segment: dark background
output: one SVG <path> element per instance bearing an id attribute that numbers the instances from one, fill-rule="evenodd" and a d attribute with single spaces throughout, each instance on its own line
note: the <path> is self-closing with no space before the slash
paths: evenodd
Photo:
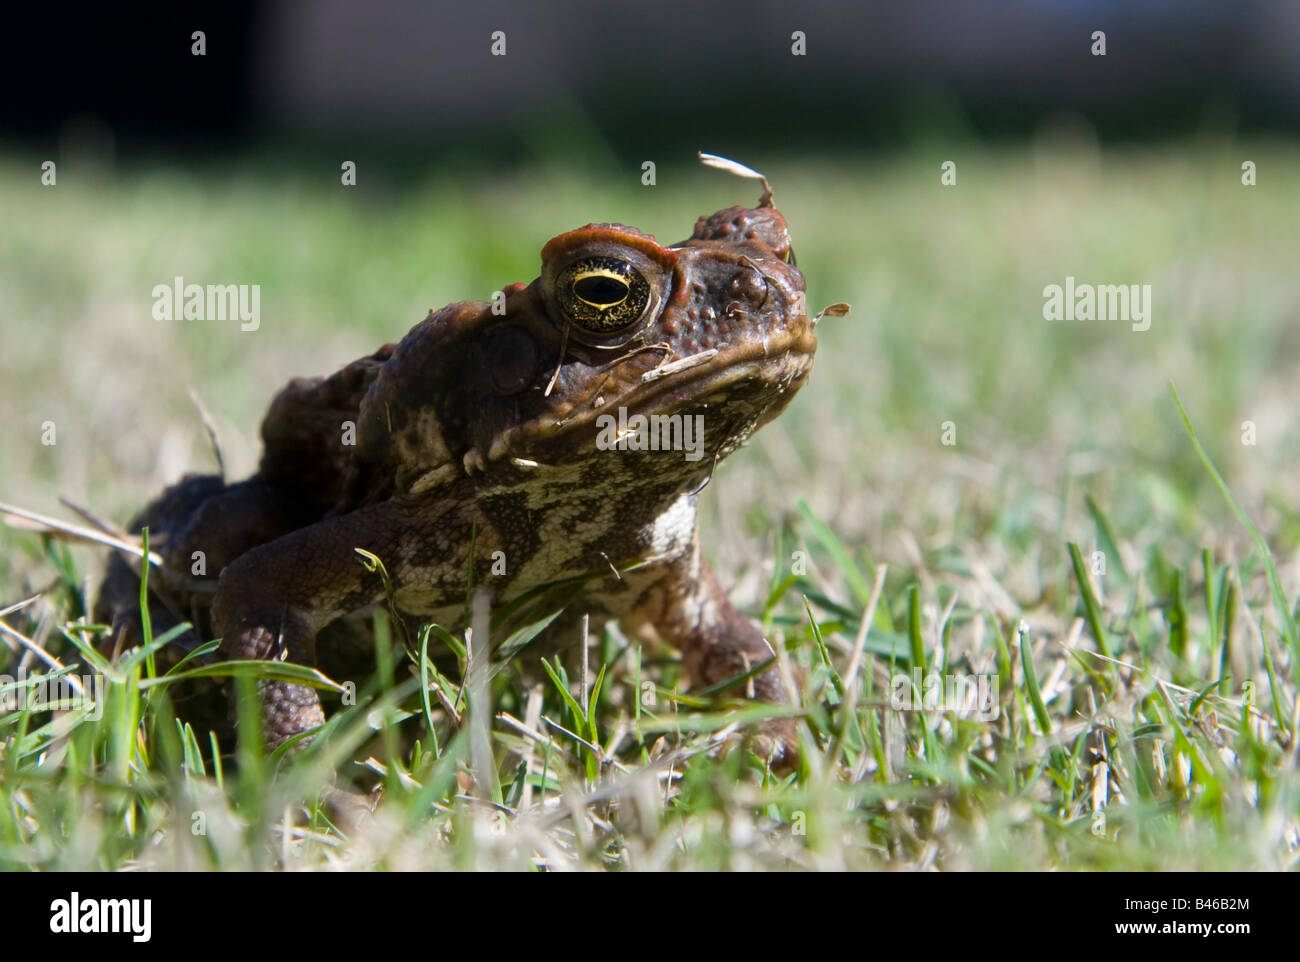
<path id="1" fill-rule="evenodd" d="M 935 125 L 984 138 L 1024 136 L 1059 114 L 1081 116 L 1105 142 L 1180 136 L 1209 121 L 1244 131 L 1293 131 L 1300 126 L 1300 4 L 1283 0 L 1141 0 L 979 3 L 963 0 L 791 4 L 777 1 L 619 5 L 587 0 L 564 3 L 304 0 L 278 3 L 231 2 L 184 9 L 160 5 L 24 5 L 6 12 L 0 137 L 42 149 L 67 136 L 101 140 L 122 160 L 159 153 L 213 154 L 238 148 L 309 149 L 360 136 L 400 153 L 437 160 L 451 145 L 478 158 L 508 158 L 530 136 L 564 137 L 569 126 L 596 129 L 629 155 L 679 141 L 693 151 L 703 129 L 715 130 L 714 148 L 744 153 L 773 142 L 812 150 L 890 146 L 915 139 Z M 1105 60 L 1089 55 L 1090 33 L 1097 28 L 1108 34 Z M 488 55 L 493 30 L 506 31 L 508 56 Z M 789 55 L 793 30 L 807 33 L 807 57 Z M 206 32 L 207 56 L 190 55 L 193 30 Z"/>

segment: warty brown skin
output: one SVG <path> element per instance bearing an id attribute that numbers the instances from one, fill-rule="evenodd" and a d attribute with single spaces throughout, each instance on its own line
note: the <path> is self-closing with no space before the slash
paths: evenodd
<path id="1" fill-rule="evenodd" d="M 361 564 L 358 547 L 383 560 L 400 610 L 451 626 L 465 609 L 468 578 L 489 589 L 494 609 L 542 586 L 587 577 L 569 611 L 591 615 L 593 629 L 614 618 L 630 631 L 649 628 L 681 652 L 694 685 L 726 682 L 774 656 L 757 627 L 732 606 L 699 554 L 695 504 L 718 462 L 785 407 L 808 376 L 816 344 L 783 217 L 767 203 L 754 209 L 731 208 L 699 220 L 691 238 L 670 248 L 620 225 L 589 225 L 548 242 L 539 279 L 505 288 L 503 313 L 489 302 L 461 302 L 431 313 L 405 337 L 327 378 L 294 379 L 274 399 L 263 425 L 264 454 L 256 476 L 236 484 L 191 475 L 168 490 L 136 519 L 166 561 L 150 582 L 154 628 L 187 619 L 197 626 L 182 644 L 219 636 L 224 659 L 269 658 L 316 666 L 329 652 L 316 650 L 323 629 L 344 616 L 385 600 L 381 578 Z M 597 417 L 619 413 L 703 416 L 704 434 L 699 460 L 687 460 L 682 450 L 601 450 Z M 313 688 L 266 681 L 261 690 L 266 738 L 272 746 L 323 723 L 325 714 Z M 133 641 L 139 581 L 126 559 L 114 558 L 100 598 L 98 617 L 114 620 L 118 648 Z M 737 686 L 741 693 L 772 703 L 788 698 L 774 666 Z M 792 727 L 780 726 L 777 753 L 793 759 Z M 191 575 L 195 557 L 206 559 L 206 576 Z"/>

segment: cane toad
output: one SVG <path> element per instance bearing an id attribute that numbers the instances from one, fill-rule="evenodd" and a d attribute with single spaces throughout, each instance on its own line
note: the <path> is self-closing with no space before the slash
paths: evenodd
<path id="1" fill-rule="evenodd" d="M 318 634 L 338 618 L 386 599 L 382 578 L 357 555 L 360 548 L 383 560 L 398 610 L 450 625 L 464 611 L 468 585 L 486 586 L 495 609 L 547 584 L 578 578 L 584 587 L 569 609 L 589 614 L 594 626 L 615 618 L 626 628 L 648 627 L 681 652 L 693 685 L 709 686 L 750 673 L 736 690 L 769 703 L 787 700 L 775 665 L 752 675 L 774 652 L 757 627 L 731 604 L 699 554 L 696 503 L 718 462 L 784 409 L 809 376 L 816 344 L 784 219 L 766 195 L 754 209 L 732 207 L 700 219 L 688 240 L 667 247 L 629 226 L 593 223 L 547 242 L 538 279 L 505 287 L 492 302 L 460 302 L 432 312 L 401 340 L 324 378 L 294 379 L 276 396 L 262 425 L 264 452 L 256 475 L 231 485 L 214 476 L 186 476 L 136 518 L 166 562 L 150 578 L 155 629 L 190 619 L 202 636 L 221 638 L 221 659 L 282 659 L 315 666 Z M 316 690 L 282 682 L 261 683 L 266 738 L 272 746 L 324 722 Z M 100 617 L 122 629 L 138 611 L 138 574 L 120 557 L 114 559 L 100 599 Z"/>

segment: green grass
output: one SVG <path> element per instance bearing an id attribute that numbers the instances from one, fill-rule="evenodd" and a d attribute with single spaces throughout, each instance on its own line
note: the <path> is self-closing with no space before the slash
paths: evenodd
<path id="1" fill-rule="evenodd" d="M 768 174 L 809 281 L 810 309 L 848 300 L 853 315 L 824 320 L 815 377 L 786 414 L 722 466 L 704 498 L 703 549 L 800 681 L 805 757 L 798 773 L 780 779 L 725 735 L 771 710 L 735 707 L 680 692 L 673 654 L 609 633 L 587 653 L 535 668 L 511 662 L 490 680 L 490 711 L 474 711 L 463 642 L 433 628 L 406 646 L 380 621 L 379 662 L 411 666 L 397 690 L 364 687 L 306 752 L 267 759 L 247 724 L 236 765 L 211 769 L 207 733 L 178 729 L 147 651 L 119 666 L 96 664 L 84 623 L 103 552 L 0 528 L 0 608 L 34 597 L 2 619 L 0 674 L 44 664 L 36 649 L 78 674 L 103 673 L 102 718 L 25 709 L 16 686 L 0 716 L 0 866 L 40 868 L 355 868 L 864 869 L 1294 869 L 1300 859 L 1296 610 L 1300 589 L 1300 424 L 1294 416 L 1300 297 L 1291 238 L 1300 219 L 1300 152 L 1285 144 L 1175 145 L 1158 151 L 1044 143 L 1028 149 L 827 160 L 740 157 Z M 333 185 L 334 165 L 193 171 L 158 167 L 114 176 L 61 164 L 58 188 L 38 186 L 39 157 L 0 161 L 0 204 L 19 228 L 0 235 L 0 291 L 6 343 L 0 377 L 0 499 L 57 515 L 59 494 L 120 522 L 182 471 L 213 467 L 203 427 L 185 393 L 193 387 L 213 414 L 232 477 L 255 465 L 258 417 L 288 376 L 325 372 L 402 334 L 428 308 L 533 277 L 544 240 L 588 221 L 621 220 L 676 241 L 700 214 L 757 197 L 752 183 L 661 162 L 657 188 L 640 186 L 640 168 L 541 160 L 516 172 L 433 171 L 417 184 L 366 182 L 353 193 Z M 151 320 L 150 289 L 178 274 L 202 282 L 261 283 L 263 329 Z M 1070 276 L 1091 283 L 1151 283 L 1155 315 L 1149 332 L 1118 322 L 1044 322 L 1042 288 Z M 892 678 L 915 667 L 996 679 L 999 714 L 990 721 L 890 707 Z M 321 798 L 332 782 L 382 786 L 374 815 L 335 826 Z M 1240 160 L 1256 160 L 1261 186 L 1240 186 Z M 958 187 L 939 187 L 939 163 L 957 161 Z M 57 426 L 57 445 L 40 444 L 44 421 Z M 1242 444 L 1245 420 L 1255 423 L 1257 444 Z"/>

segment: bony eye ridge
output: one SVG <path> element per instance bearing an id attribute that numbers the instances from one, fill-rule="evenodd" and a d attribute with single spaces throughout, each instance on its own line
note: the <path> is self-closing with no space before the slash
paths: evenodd
<path id="1" fill-rule="evenodd" d="M 568 321 L 588 332 L 601 335 L 620 331 L 642 319 L 651 300 L 651 287 L 639 270 L 626 260 L 610 256 L 589 256 L 569 265 L 557 279 L 553 295 Z"/>

